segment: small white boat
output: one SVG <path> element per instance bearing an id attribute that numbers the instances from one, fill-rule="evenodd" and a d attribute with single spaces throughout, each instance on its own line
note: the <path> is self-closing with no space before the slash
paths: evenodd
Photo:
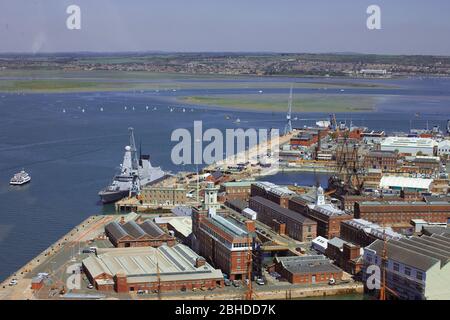
<path id="1" fill-rule="evenodd" d="M 10 185 L 22 185 L 27 183 L 31 181 L 31 179 L 30 175 L 23 170 L 18 173 L 15 174 L 10 180 Z"/>

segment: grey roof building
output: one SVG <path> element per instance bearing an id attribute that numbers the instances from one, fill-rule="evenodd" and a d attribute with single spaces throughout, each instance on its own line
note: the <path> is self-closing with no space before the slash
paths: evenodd
<path id="1" fill-rule="evenodd" d="M 399 298 L 404 299 L 450 299 L 450 236 L 446 236 L 434 234 L 431 236 L 413 237 L 387 241 L 386 246 L 388 260 L 386 266 L 386 272 L 387 276 L 386 281 L 389 288 L 394 291 Z M 364 269 L 371 265 L 376 265 L 381 266 L 381 259 L 384 245 L 382 240 L 378 240 L 373 243 L 364 249 Z"/>
<path id="2" fill-rule="evenodd" d="M 328 282 L 330 279 L 339 280 L 342 278 L 343 271 L 338 267 L 334 265 L 331 261 L 323 255 L 309 255 L 307 256 L 300 256 L 278 257 L 275 258 L 276 270 L 279 273 L 291 283 L 300 284 L 312 284 L 324 282 Z"/>
<path id="3" fill-rule="evenodd" d="M 105 226 L 105 232 L 112 244 L 116 247 L 152 246 L 155 247 L 162 245 L 164 243 L 171 245 L 175 244 L 176 240 L 173 236 L 168 234 L 152 221 L 151 220 L 147 220 L 139 226 L 133 219 L 123 224 L 113 221 Z"/>

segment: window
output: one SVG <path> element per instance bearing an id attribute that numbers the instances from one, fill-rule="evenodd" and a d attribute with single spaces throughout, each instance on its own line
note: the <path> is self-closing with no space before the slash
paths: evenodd
<path id="1" fill-rule="evenodd" d="M 398 273 L 399 269 L 399 264 L 398 263 L 394 263 L 393 266 L 394 271 L 397 271 Z"/>
<path id="2" fill-rule="evenodd" d="M 412 275 L 411 274 L 411 269 L 409 267 L 405 267 L 405 274 L 408 276 Z"/>
<path id="3" fill-rule="evenodd" d="M 417 271 L 416 276 L 417 279 L 419 280 L 423 280 L 423 273 L 419 271 Z"/>

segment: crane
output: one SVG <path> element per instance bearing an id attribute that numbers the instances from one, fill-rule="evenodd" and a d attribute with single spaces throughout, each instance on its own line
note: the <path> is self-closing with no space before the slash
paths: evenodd
<path id="1" fill-rule="evenodd" d="M 398 294 L 393 290 L 387 286 L 386 281 L 386 267 L 388 259 L 387 244 L 385 225 L 384 220 L 382 224 L 383 228 L 383 246 L 381 260 L 381 280 L 379 296 L 379 300 L 387 300 L 387 295 L 386 293 L 388 292 L 394 296 L 398 298 Z"/>
<path id="2" fill-rule="evenodd" d="M 253 300 L 253 296 L 252 277 L 252 243 L 251 239 L 250 234 L 248 234 L 247 241 L 247 248 L 248 246 L 247 255 L 247 281 L 248 279 L 247 289 L 245 297 L 246 300 Z"/>
<path id="3" fill-rule="evenodd" d="M 293 89 L 293 85 L 291 85 L 290 89 L 290 93 L 288 103 L 288 112 L 286 116 L 287 124 L 286 122 L 285 131 L 285 135 L 286 135 L 292 132 L 293 128 L 292 127 L 291 117 L 292 111 L 292 98 L 293 92 L 292 94 Z"/>

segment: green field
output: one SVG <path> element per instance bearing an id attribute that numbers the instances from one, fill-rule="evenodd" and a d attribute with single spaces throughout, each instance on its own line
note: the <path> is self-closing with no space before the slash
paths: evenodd
<path id="1" fill-rule="evenodd" d="M 306 95 L 296 95 L 293 101 L 293 112 L 366 112 L 375 110 L 375 97 L 367 96 L 335 95 L 312 94 Z M 287 95 L 269 94 L 258 94 L 256 95 L 246 94 L 240 95 L 223 95 L 186 97 L 181 99 L 184 103 L 206 105 L 218 107 L 266 111 L 286 111 L 288 106 Z"/>
<path id="2" fill-rule="evenodd" d="M 0 92 L 59 92 L 112 91 L 153 90 L 194 89 L 253 89 L 257 90 L 286 88 L 288 91 L 289 83 L 277 81 L 271 81 L 270 77 L 263 78 L 246 76 L 204 75 L 173 74 L 144 72 L 106 71 L 72 71 L 50 70 L 0 70 Z M 360 83 L 356 82 L 335 83 L 326 80 L 318 82 L 303 82 L 301 78 L 293 84 L 294 88 L 331 89 L 370 88 L 394 88 L 374 83 Z"/>

